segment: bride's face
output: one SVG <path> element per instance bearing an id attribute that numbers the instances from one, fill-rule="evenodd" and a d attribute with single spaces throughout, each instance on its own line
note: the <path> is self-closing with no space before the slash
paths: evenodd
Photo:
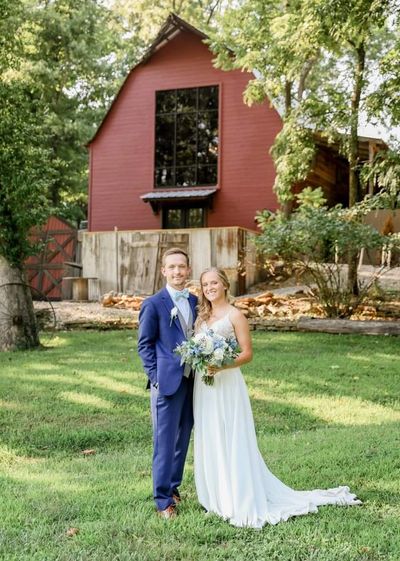
<path id="1" fill-rule="evenodd" d="M 212 303 L 219 300 L 224 299 L 225 301 L 225 288 L 221 280 L 216 272 L 211 271 L 204 274 L 202 278 L 202 290 L 205 297 L 208 300 Z"/>

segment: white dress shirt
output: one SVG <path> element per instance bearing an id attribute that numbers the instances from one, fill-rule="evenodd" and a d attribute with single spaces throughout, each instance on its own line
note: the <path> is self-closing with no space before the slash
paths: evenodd
<path id="1" fill-rule="evenodd" d="M 189 300 L 188 298 L 184 298 L 182 297 L 177 300 L 175 298 L 176 289 L 173 288 L 167 284 L 166 283 L 166 288 L 171 297 L 173 301 L 175 306 L 178 308 L 182 315 L 186 323 L 188 323 L 190 314 L 190 307 Z"/>

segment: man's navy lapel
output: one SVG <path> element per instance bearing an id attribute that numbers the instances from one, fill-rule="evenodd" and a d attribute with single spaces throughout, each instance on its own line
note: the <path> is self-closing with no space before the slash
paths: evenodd
<path id="1" fill-rule="evenodd" d="M 175 325 L 181 330 L 183 335 L 185 335 L 185 330 L 184 328 L 181 324 L 181 322 L 178 315 L 171 321 L 171 311 L 176 305 L 170 295 L 167 289 L 166 290 L 165 286 L 161 293 L 161 297 L 168 312 L 168 318 L 172 329 L 173 324 L 174 325 Z"/>
<path id="2" fill-rule="evenodd" d="M 191 293 L 189 296 L 189 303 L 192 311 L 193 317 L 193 322 L 195 321 L 197 314 L 197 309 L 196 311 L 197 303 L 196 299 Z"/>

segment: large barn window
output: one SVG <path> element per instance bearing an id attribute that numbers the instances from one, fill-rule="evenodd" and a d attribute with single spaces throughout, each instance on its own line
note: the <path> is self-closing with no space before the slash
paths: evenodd
<path id="1" fill-rule="evenodd" d="M 156 92 L 156 131 L 155 154 L 155 187 L 177 187 L 217 185 L 218 147 L 218 86 L 205 87 L 171 90 Z"/>

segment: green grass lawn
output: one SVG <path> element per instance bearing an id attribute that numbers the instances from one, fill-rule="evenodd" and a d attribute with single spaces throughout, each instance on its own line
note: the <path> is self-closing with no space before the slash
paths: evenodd
<path id="1" fill-rule="evenodd" d="M 261 452 L 273 472 L 290 486 L 300 489 L 325 488 L 347 483 L 364 501 L 363 507 L 321 507 L 318 514 L 301 517 L 259 531 L 235 528 L 214 516 L 207 517 L 197 502 L 193 478 L 192 450 L 189 452 L 182 493 L 184 499 L 177 519 L 169 522 L 156 518 L 151 493 L 151 427 L 145 379 L 136 351 L 136 332 L 60 332 L 43 351 L 0 354 L 0 559 L 6 561 L 248 560 L 293 561 L 399 561 L 400 557 L 400 342 L 399 338 L 289 333 L 254 334 L 255 358 L 244 370 L 252 401 Z M 77 535 L 67 536 L 69 528 L 78 528 Z M 85 449 L 95 449 L 95 454 L 83 455 Z"/>

